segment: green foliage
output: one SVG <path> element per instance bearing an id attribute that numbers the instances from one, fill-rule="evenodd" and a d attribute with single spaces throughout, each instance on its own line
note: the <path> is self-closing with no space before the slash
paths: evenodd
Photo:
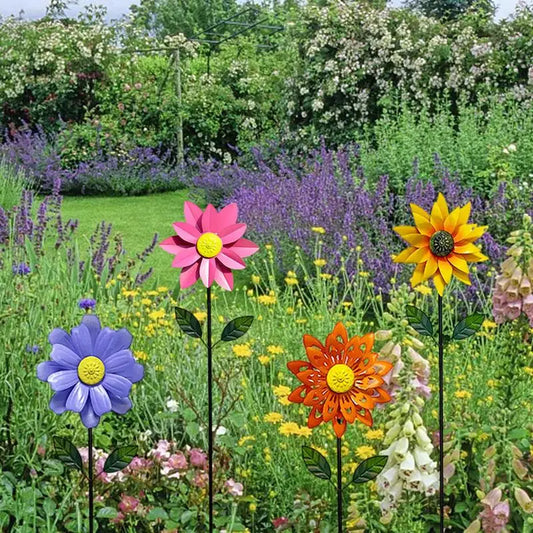
<path id="1" fill-rule="evenodd" d="M 440 19 L 456 19 L 471 9 L 479 10 L 488 14 L 493 15 L 495 11 L 494 3 L 490 0 L 408 0 L 407 5 L 411 8 L 418 10 L 428 17 L 434 17 Z"/>

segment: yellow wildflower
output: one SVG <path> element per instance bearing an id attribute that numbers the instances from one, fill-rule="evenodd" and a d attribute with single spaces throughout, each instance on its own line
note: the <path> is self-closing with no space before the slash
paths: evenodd
<path id="1" fill-rule="evenodd" d="M 197 320 L 201 322 L 205 321 L 207 317 L 207 313 L 203 311 L 200 311 L 193 313 Z"/>
<path id="2" fill-rule="evenodd" d="M 482 324 L 482 327 L 486 329 L 492 329 L 497 327 L 497 324 L 494 322 L 487 319 L 485 319 Z"/>
<path id="3" fill-rule="evenodd" d="M 428 295 L 432 293 L 432 289 L 429 286 L 425 285 L 419 285 L 415 287 L 414 290 L 424 295 Z"/>
<path id="4" fill-rule="evenodd" d="M 252 275 L 251 277 L 252 283 L 256 285 L 260 283 L 261 279 L 260 276 L 256 275 Z"/>
<path id="5" fill-rule="evenodd" d="M 287 277 L 285 279 L 286 284 L 290 286 L 296 285 L 299 283 L 297 278 Z"/>
<path id="6" fill-rule="evenodd" d="M 279 385 L 277 386 L 273 386 L 273 390 L 274 394 L 278 397 L 282 397 L 287 396 L 291 393 L 291 389 L 287 386 L 283 385 Z"/>
<path id="7" fill-rule="evenodd" d="M 273 355 L 277 355 L 282 354 L 284 353 L 284 349 L 282 346 L 276 345 L 271 345 L 267 346 L 267 352 Z"/>
<path id="8" fill-rule="evenodd" d="M 244 358 L 249 357 L 252 355 L 252 351 L 248 343 L 243 343 L 245 344 L 237 344 L 232 347 L 233 353 L 238 357 Z"/>
<path id="9" fill-rule="evenodd" d="M 256 440 L 255 439 L 255 437 L 250 435 L 248 436 L 244 436 L 238 441 L 238 445 L 241 447 L 245 445 L 247 442 Z"/>
<path id="10" fill-rule="evenodd" d="M 319 234 L 325 234 L 326 232 L 324 228 L 319 226 L 315 227 L 312 227 L 311 230 L 316 233 Z"/>
<path id="11" fill-rule="evenodd" d="M 524 367 L 523 369 L 525 373 L 533 377 L 533 368 L 531 367 Z"/>
<path id="12" fill-rule="evenodd" d="M 372 429 L 367 431 L 365 435 L 367 439 L 372 440 L 382 440 L 384 436 L 384 433 L 382 429 Z"/>
<path id="13" fill-rule="evenodd" d="M 326 264 L 327 263 L 325 259 L 319 258 L 314 261 L 314 265 L 320 268 L 324 267 Z"/>
<path id="14" fill-rule="evenodd" d="M 270 361 L 270 357 L 265 355 L 261 355 L 257 357 L 259 361 L 262 365 L 267 365 Z"/>
<path id="15" fill-rule="evenodd" d="M 148 315 L 151 320 L 156 321 L 159 319 L 163 318 L 165 315 L 166 314 L 164 309 L 160 309 L 153 311 Z"/>
<path id="16" fill-rule="evenodd" d="M 286 422 L 282 424 L 281 424 L 279 428 L 279 433 L 286 436 L 290 435 L 294 435 L 298 434 L 299 430 L 299 427 L 297 423 L 293 422 Z"/>
<path id="17" fill-rule="evenodd" d="M 460 390 L 455 392 L 455 397 L 461 399 L 468 399 L 472 397 L 472 396 L 471 392 L 464 390 Z"/>
<path id="18" fill-rule="evenodd" d="M 275 296 L 271 295 L 259 295 L 257 299 L 260 304 L 267 305 L 273 305 L 275 304 L 277 300 Z"/>
<path id="19" fill-rule="evenodd" d="M 143 298 L 141 301 L 142 304 L 146 306 L 150 306 L 152 303 L 152 301 L 148 298 Z"/>
<path id="20" fill-rule="evenodd" d="M 309 437 L 312 435 L 312 431 L 309 427 L 305 426 L 299 426 L 299 427 L 296 433 L 295 434 L 299 436 L 305 437 Z"/>
<path id="21" fill-rule="evenodd" d="M 264 421 L 270 423 L 274 424 L 278 423 L 282 421 L 283 417 L 281 413 L 273 412 L 269 412 L 271 413 L 267 413 L 264 417 Z"/>
<path id="22" fill-rule="evenodd" d="M 144 361 L 148 359 L 148 355 L 146 352 L 142 351 L 134 351 L 134 355 L 137 360 L 141 360 Z"/>
<path id="23" fill-rule="evenodd" d="M 326 273 L 321 273 L 320 276 L 322 279 L 328 280 L 332 278 L 332 274 Z"/>
<path id="24" fill-rule="evenodd" d="M 376 453 L 373 447 L 371 446 L 366 445 L 362 445 L 358 447 L 357 447 L 355 451 L 357 456 L 362 460 L 372 457 L 376 455 Z"/>

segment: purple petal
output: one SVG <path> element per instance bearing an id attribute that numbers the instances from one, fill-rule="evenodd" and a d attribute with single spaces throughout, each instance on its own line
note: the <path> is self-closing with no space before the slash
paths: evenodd
<path id="1" fill-rule="evenodd" d="M 131 389 L 132 384 L 129 380 L 122 376 L 115 374 L 108 373 L 104 378 L 102 385 L 107 391 L 120 398 L 127 397 Z"/>
<path id="2" fill-rule="evenodd" d="M 56 328 L 50 333 L 48 338 L 51 345 L 59 344 L 63 345 L 72 350 L 75 351 L 75 349 L 70 336 L 67 332 L 60 328 Z"/>
<path id="3" fill-rule="evenodd" d="M 89 394 L 89 387 L 80 382 L 78 382 L 74 387 L 71 392 L 66 402 L 66 409 L 73 411 L 78 413 L 82 411 L 87 401 Z"/>
<path id="4" fill-rule="evenodd" d="M 139 381 L 143 378 L 144 374 L 144 368 L 142 364 L 135 363 L 127 368 L 121 372 L 121 375 L 129 380 L 130 382 L 135 383 Z"/>
<path id="5" fill-rule="evenodd" d="M 56 372 L 52 373 L 48 378 L 48 382 L 54 391 L 61 391 L 74 386 L 79 380 L 78 376 L 77 371 L 73 370 L 63 370 Z"/>
<path id="6" fill-rule="evenodd" d="M 49 403 L 50 409 L 55 413 L 59 415 L 66 411 L 66 401 L 70 394 L 72 389 L 69 388 L 64 390 L 57 392 L 53 395 Z"/>
<path id="7" fill-rule="evenodd" d="M 110 355 L 107 359 L 105 365 L 106 371 L 118 374 L 122 374 L 122 370 L 124 370 L 130 365 L 136 362 L 130 350 L 122 350 Z"/>
<path id="8" fill-rule="evenodd" d="M 37 367 L 37 378 L 43 381 L 47 381 L 49 376 L 54 373 L 62 370 L 66 370 L 64 366 L 56 362 L 52 361 L 46 361 L 40 363 Z"/>
<path id="9" fill-rule="evenodd" d="M 125 329 L 114 331 L 106 327 L 100 331 L 95 346 L 94 355 L 98 355 L 104 362 L 108 356 L 119 351 L 128 349 L 130 347 L 132 340 L 132 335 Z"/>
<path id="10" fill-rule="evenodd" d="M 90 333 L 92 342 L 93 350 L 96 343 L 97 338 L 101 328 L 100 322 L 97 316 L 93 315 L 85 315 L 82 320 L 82 324 L 86 326 Z"/>
<path id="11" fill-rule="evenodd" d="M 80 325 L 71 329 L 71 335 L 72 341 L 76 349 L 76 353 L 81 357 L 85 357 L 90 355 L 94 355 L 94 349 L 90 330 L 83 324 Z"/>
<path id="12" fill-rule="evenodd" d="M 112 407 L 110 398 L 107 392 L 102 385 L 98 385 L 90 388 L 90 393 L 91 403 L 94 411 L 96 415 L 100 416 L 110 411 Z"/>
<path id="13" fill-rule="evenodd" d="M 119 414 L 125 414 L 132 406 L 130 399 L 126 397 L 124 398 L 119 398 L 111 394 L 110 395 L 111 404 L 112 408 L 112 411 Z"/>
<path id="14" fill-rule="evenodd" d="M 98 415 L 96 415 L 91 405 L 90 401 L 86 403 L 85 407 L 80 414 L 81 419 L 84 426 L 88 428 L 93 428 L 97 426 L 99 422 L 100 418 Z"/>
<path id="15" fill-rule="evenodd" d="M 65 369 L 77 369 L 78 366 L 81 359 L 76 353 L 67 347 L 61 344 L 54 344 L 51 354 L 51 359 L 57 363 L 58 363 Z"/>

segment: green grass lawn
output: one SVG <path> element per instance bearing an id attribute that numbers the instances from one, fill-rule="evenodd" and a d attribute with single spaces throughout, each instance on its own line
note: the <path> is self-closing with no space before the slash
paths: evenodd
<path id="1" fill-rule="evenodd" d="M 121 233 L 127 255 L 132 256 L 146 248 L 150 243 L 156 232 L 160 241 L 174 233 L 172 222 L 183 220 L 183 202 L 188 199 L 189 193 L 187 189 L 173 192 L 163 193 L 146 196 L 118 197 L 73 197 L 65 196 L 63 200 L 62 212 L 64 220 L 71 218 L 79 220 L 79 226 L 76 233 L 80 248 L 83 249 L 98 224 L 102 221 L 112 224 L 112 234 Z M 178 270 L 171 268 L 171 256 L 157 246 L 145 264 L 155 269 L 153 279 L 157 279 L 159 283 L 172 287 L 177 283 Z"/>

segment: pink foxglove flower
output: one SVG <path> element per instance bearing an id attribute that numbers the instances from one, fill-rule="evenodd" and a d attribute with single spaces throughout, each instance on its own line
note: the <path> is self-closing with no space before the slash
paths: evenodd
<path id="1" fill-rule="evenodd" d="M 218 212 L 210 203 L 203 212 L 197 205 L 186 201 L 184 205 L 185 222 L 175 222 L 173 225 L 177 235 L 168 238 L 160 243 L 161 248 L 175 256 L 172 266 L 176 268 L 182 268 L 180 279 L 180 288 L 187 288 L 200 279 L 207 288 L 215 282 L 224 289 L 233 290 L 233 277 L 232 270 L 244 269 L 246 265 L 243 259 L 255 253 L 259 248 L 254 242 L 242 238 L 246 230 L 246 224 L 237 223 L 238 209 L 237 204 L 230 204 Z"/>

